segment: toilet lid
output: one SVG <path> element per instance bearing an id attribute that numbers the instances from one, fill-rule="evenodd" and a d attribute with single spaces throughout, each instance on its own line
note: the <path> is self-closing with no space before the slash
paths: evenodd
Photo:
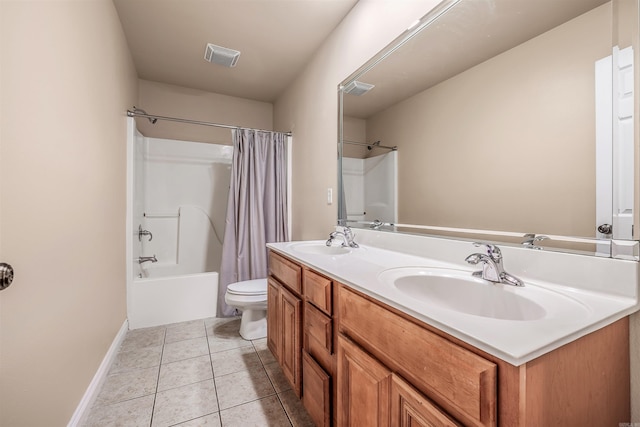
<path id="1" fill-rule="evenodd" d="M 259 295 L 267 293 L 267 278 L 263 279 L 257 279 L 233 283 L 228 285 L 227 291 L 234 294 L 247 295 Z"/>

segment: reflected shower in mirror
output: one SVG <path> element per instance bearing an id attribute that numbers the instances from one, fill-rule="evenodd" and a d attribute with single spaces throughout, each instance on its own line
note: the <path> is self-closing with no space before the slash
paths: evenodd
<path id="1" fill-rule="evenodd" d="M 633 179 L 635 152 L 633 109 L 634 54 L 637 50 L 614 14 L 622 13 L 621 0 L 545 0 L 533 2 L 526 0 L 446 1 L 424 18 L 417 34 L 408 32 L 341 83 L 340 99 L 341 175 L 347 212 L 342 208 L 339 223 L 366 224 L 374 220 L 401 225 L 399 229 L 453 234 L 464 237 L 467 232 L 488 236 L 494 240 L 519 243 L 523 234 L 549 235 L 542 245 L 567 247 L 557 241 L 587 242 L 578 248 L 593 252 L 608 252 L 608 239 L 633 239 L 633 223 L 636 215 Z M 397 157 L 397 209 L 382 213 L 369 208 L 361 194 L 350 188 L 357 158 L 365 162 L 379 154 Z M 598 226 L 612 223 L 612 234 L 599 233 Z M 369 88 L 357 96 L 345 89 L 356 86 Z M 398 148 L 394 151 L 379 149 L 376 144 Z"/>
<path id="2" fill-rule="evenodd" d="M 342 176 L 346 215 L 347 219 L 352 222 L 371 223 L 375 221 L 393 223 L 397 222 L 397 148 L 384 145 L 379 140 L 369 144 L 345 140 L 345 145 L 342 163 Z"/>

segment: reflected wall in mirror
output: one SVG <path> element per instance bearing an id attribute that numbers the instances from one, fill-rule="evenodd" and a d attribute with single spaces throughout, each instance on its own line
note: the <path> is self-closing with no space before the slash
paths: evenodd
<path id="1" fill-rule="evenodd" d="M 491 0 L 444 1 L 439 10 L 423 19 L 423 28 L 414 35 L 408 32 L 342 83 L 340 92 L 341 118 L 341 174 L 345 205 L 340 208 L 339 222 L 353 224 L 374 221 L 447 229 L 490 230 L 515 237 L 530 233 L 554 236 L 545 244 L 555 246 L 562 236 L 572 236 L 593 243 L 587 250 L 608 252 L 608 245 L 596 248 L 597 239 L 633 239 L 634 205 L 634 165 L 637 154 L 633 87 L 637 49 L 625 35 L 636 30 L 620 29 L 621 3 L 637 11 L 636 1 L 570 0 Z M 397 157 L 397 192 L 388 198 L 398 206 L 384 214 L 374 209 L 381 202 L 367 203 L 363 195 L 372 187 L 395 187 L 394 176 L 388 175 L 390 182 L 366 184 L 362 193 L 352 187 L 353 164 L 391 156 Z M 355 81 L 373 85 L 358 95 L 347 93 Z M 598 225 L 613 224 L 613 234 L 599 233 Z"/>

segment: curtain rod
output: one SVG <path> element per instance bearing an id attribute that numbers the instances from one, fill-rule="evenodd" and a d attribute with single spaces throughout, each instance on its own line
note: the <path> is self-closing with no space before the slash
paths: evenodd
<path id="1" fill-rule="evenodd" d="M 387 149 L 392 151 L 396 151 L 398 150 L 397 146 L 392 146 L 394 147 L 382 145 L 376 144 L 378 145 L 376 145 L 369 143 L 357 142 L 355 141 L 343 140 L 343 143 L 355 145 L 365 146 L 373 148 L 382 148 Z"/>
<path id="2" fill-rule="evenodd" d="M 223 128 L 234 129 L 252 130 L 266 132 L 273 132 L 268 130 L 238 126 L 228 125 L 210 122 L 200 121 L 178 118 L 162 116 L 152 115 L 148 114 L 133 106 L 134 110 L 127 110 L 127 116 L 132 117 L 142 117 L 146 118 L 150 120 L 163 120 L 191 124 Z M 292 131 L 284 132 L 288 136 L 292 136 Z"/>

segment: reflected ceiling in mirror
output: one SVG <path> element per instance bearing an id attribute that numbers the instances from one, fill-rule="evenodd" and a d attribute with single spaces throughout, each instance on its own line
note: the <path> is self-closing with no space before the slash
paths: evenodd
<path id="1" fill-rule="evenodd" d="M 612 223 L 622 232 L 617 238 L 632 238 L 634 183 L 619 182 L 623 187 L 614 191 L 611 167 L 603 169 L 595 154 L 603 146 L 599 133 L 612 134 L 612 107 L 600 108 L 610 96 L 612 75 L 619 71 L 607 64 L 628 46 L 615 46 L 612 2 L 600 0 L 463 0 L 441 4 L 440 15 L 414 35 L 408 32 L 343 82 L 342 89 L 355 81 L 374 86 L 359 97 L 341 92 L 341 137 L 343 158 L 340 167 L 345 205 L 341 206 L 339 220 L 396 223 L 438 230 L 493 230 L 512 239 L 527 233 L 550 235 L 557 238 L 543 241 L 551 247 L 560 236 L 573 236 L 588 242 L 612 237 L 596 231 L 600 223 Z M 395 170 L 378 173 L 378 181 L 369 181 L 365 174 L 376 169 L 388 152 L 395 156 Z M 617 193 L 631 194 L 631 205 L 611 208 L 617 201 Z M 629 153 L 634 157 L 634 141 L 631 135 Z M 629 218 L 620 220 L 615 215 L 623 211 Z M 382 196 L 372 189 L 387 188 Z M 604 194 L 596 194 L 596 187 L 605 188 Z M 362 195 L 354 183 L 363 186 Z M 597 251 L 594 244 L 587 250 Z"/>

